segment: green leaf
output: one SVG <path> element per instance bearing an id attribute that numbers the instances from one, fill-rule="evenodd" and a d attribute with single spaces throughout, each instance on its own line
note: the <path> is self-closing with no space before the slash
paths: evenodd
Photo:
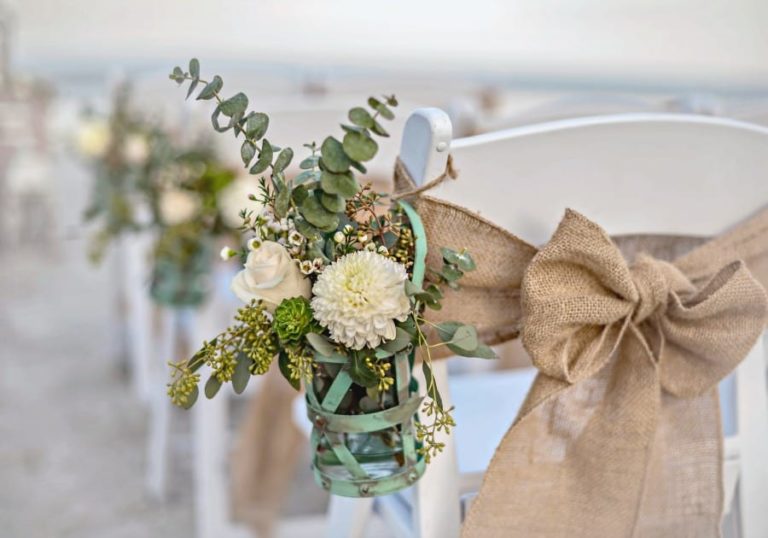
<path id="1" fill-rule="evenodd" d="M 438 407 L 441 409 L 443 408 L 441 395 L 440 394 L 430 366 L 427 362 L 422 362 L 422 369 L 425 379 L 425 388 L 427 395 L 431 398 L 433 398 Z"/>
<path id="2" fill-rule="evenodd" d="M 182 84 L 185 79 L 185 75 L 183 70 L 179 66 L 175 66 L 173 70 L 169 77 L 172 80 L 176 81 L 178 85 Z"/>
<path id="3" fill-rule="evenodd" d="M 210 100 L 221 90 L 223 86 L 223 81 L 217 74 L 203 89 L 197 97 L 196 100 Z"/>
<path id="4" fill-rule="evenodd" d="M 197 58 L 192 58 L 189 63 L 189 72 L 191 76 L 195 78 L 199 78 L 200 74 L 200 66 L 199 62 Z"/>
<path id="5" fill-rule="evenodd" d="M 365 174 L 367 171 L 366 167 L 359 162 L 355 161 L 350 161 L 350 166 L 354 168 L 360 172 L 360 173 Z"/>
<path id="6" fill-rule="evenodd" d="M 344 150 L 349 157 L 355 161 L 360 161 L 365 162 L 371 160 L 376 154 L 378 150 L 378 144 L 366 134 L 353 132 L 349 132 L 344 136 L 343 143 Z"/>
<path id="7" fill-rule="evenodd" d="M 309 333 L 305 336 L 307 341 L 313 349 L 322 355 L 326 356 L 330 356 L 334 354 L 335 348 L 333 344 L 327 339 L 323 336 L 319 334 L 315 333 Z"/>
<path id="8" fill-rule="evenodd" d="M 248 98 L 244 93 L 240 92 L 218 104 L 222 114 L 229 117 L 233 117 L 238 115 L 242 117 L 247 109 L 248 103 Z"/>
<path id="9" fill-rule="evenodd" d="M 386 105 L 375 98 L 371 97 L 368 101 L 369 106 L 375 110 L 385 119 L 390 120 L 394 119 L 394 114 Z"/>
<path id="10" fill-rule="evenodd" d="M 346 199 L 353 197 L 359 191 L 360 187 L 354 177 L 349 173 L 335 173 L 327 171 L 323 171 L 321 175 L 321 186 L 324 191 L 331 194 L 337 194 Z"/>
<path id="11" fill-rule="evenodd" d="M 389 96 L 384 96 L 385 100 L 388 105 L 393 107 L 397 107 L 399 103 L 398 102 L 395 95 L 391 95 Z"/>
<path id="12" fill-rule="evenodd" d="M 380 136 L 385 137 L 389 137 L 389 133 L 376 121 L 374 121 L 374 125 L 371 127 L 371 131 Z"/>
<path id="13" fill-rule="evenodd" d="M 250 170 L 250 173 L 255 175 L 263 173 L 272 163 L 273 151 L 272 147 L 266 138 L 265 140 L 264 138 L 259 156 L 256 162 Z"/>
<path id="14" fill-rule="evenodd" d="M 412 337 L 408 332 L 398 326 L 396 329 L 396 335 L 394 339 L 383 343 L 380 347 L 389 352 L 396 353 L 406 348 L 411 343 Z"/>
<path id="15" fill-rule="evenodd" d="M 188 89 L 185 99 L 188 99 L 192 94 L 195 90 L 199 82 L 199 78 L 194 78 L 196 79 L 192 80 Z"/>
<path id="16" fill-rule="evenodd" d="M 457 265 L 462 271 L 471 271 L 477 269 L 474 261 L 468 252 L 459 252 L 443 247 L 441 251 L 443 257 L 446 262 Z"/>
<path id="17" fill-rule="evenodd" d="M 185 409 L 190 409 L 194 405 L 198 398 L 199 394 L 199 390 L 196 385 L 192 390 L 190 394 L 188 395 L 186 403 L 181 406 Z"/>
<path id="18" fill-rule="evenodd" d="M 219 122 L 219 116 L 221 115 L 221 111 L 218 105 L 214 110 L 211 117 L 212 125 L 214 129 L 218 132 L 225 132 L 231 128 L 233 123 L 231 119 L 226 125 L 222 126 Z"/>
<path id="19" fill-rule="evenodd" d="M 253 112 L 248 117 L 245 127 L 246 136 L 254 140 L 260 140 L 267 132 L 269 124 L 269 117 L 263 113 Z"/>
<path id="20" fill-rule="evenodd" d="M 412 317 L 408 317 L 404 322 L 398 322 L 398 326 L 407 332 L 413 337 L 416 337 L 417 333 L 416 323 Z"/>
<path id="21" fill-rule="evenodd" d="M 319 239 L 322 237 L 322 233 L 316 228 L 310 224 L 303 218 L 296 218 L 294 221 L 297 231 L 309 240 L 314 241 Z M 295 192 L 300 189 L 294 189 L 294 194 L 297 193 Z M 300 204 L 297 202 L 298 206 Z"/>
<path id="22" fill-rule="evenodd" d="M 298 174 L 294 179 L 294 184 L 299 185 L 308 181 L 319 181 L 321 177 L 321 173 L 316 170 L 306 170 Z"/>
<path id="23" fill-rule="evenodd" d="M 236 364 L 232 378 L 232 384 L 235 394 L 241 394 L 245 389 L 250 379 L 251 375 L 249 368 L 251 361 L 243 352 L 237 354 Z"/>
<path id="24" fill-rule="evenodd" d="M 343 212 L 346 206 L 346 203 L 344 199 L 338 195 L 330 194 L 323 192 L 320 198 L 321 203 L 326 210 L 336 213 Z"/>
<path id="25" fill-rule="evenodd" d="M 214 373 L 212 374 L 206 382 L 204 391 L 206 398 L 211 399 L 215 396 L 221 387 L 221 383 Z"/>
<path id="26" fill-rule="evenodd" d="M 344 150 L 343 144 L 333 137 L 328 136 L 324 141 L 321 147 L 322 162 L 326 169 L 332 172 L 339 173 L 346 172 L 350 166 L 350 160 Z"/>
<path id="27" fill-rule="evenodd" d="M 309 170 L 317 166 L 319 160 L 319 156 L 313 155 L 302 160 L 299 166 L 302 170 Z"/>
<path id="28" fill-rule="evenodd" d="M 442 269 L 441 274 L 448 282 L 453 282 L 459 279 L 464 276 L 464 273 L 460 270 L 452 265 L 444 265 Z"/>
<path id="29" fill-rule="evenodd" d="M 276 217 L 281 218 L 285 217 L 290 207 L 291 195 L 291 189 L 286 185 L 279 191 L 275 199 L 275 203 L 274 208 Z"/>
<path id="30" fill-rule="evenodd" d="M 253 144 L 248 141 L 244 141 L 241 147 L 241 158 L 245 166 L 248 167 L 252 159 L 254 158 L 256 150 Z"/>
<path id="31" fill-rule="evenodd" d="M 298 185 L 293 188 L 291 195 L 292 199 L 297 206 L 300 206 L 303 202 L 309 195 L 308 189 L 303 185 Z"/>
<path id="32" fill-rule="evenodd" d="M 304 201 L 300 207 L 302 216 L 311 224 L 315 226 L 322 231 L 333 231 L 338 227 L 339 219 L 338 215 L 325 209 L 317 197 L 311 196 Z"/>
<path id="33" fill-rule="evenodd" d="M 349 374 L 355 384 L 365 387 L 373 387 L 378 385 L 378 379 L 374 371 L 365 364 L 365 358 L 363 354 L 355 351 L 352 355 L 349 367 Z"/>
<path id="34" fill-rule="evenodd" d="M 471 357 L 486 359 L 498 359 L 498 357 L 494 350 L 490 347 L 486 345 L 481 343 L 471 353 Z"/>
<path id="35" fill-rule="evenodd" d="M 295 390 L 300 391 L 300 380 L 292 378 L 288 367 L 289 361 L 287 354 L 283 351 L 281 351 L 278 358 L 278 363 L 279 369 L 282 375 Z"/>
<path id="36" fill-rule="evenodd" d="M 478 346 L 477 330 L 473 327 L 468 325 L 461 325 L 455 332 L 452 338 L 448 344 L 464 351 L 474 351 Z"/>
<path id="37" fill-rule="evenodd" d="M 372 128 L 374 121 L 372 117 L 368 111 L 364 108 L 360 107 L 355 107 L 350 110 L 348 116 L 350 121 L 354 124 L 360 127 L 367 128 Z"/>
<path id="38" fill-rule="evenodd" d="M 446 322 L 443 322 L 437 325 L 436 328 L 438 335 L 443 342 L 450 342 L 452 339 L 458 328 L 462 326 L 463 324 L 457 322 L 450 321 Z"/>
<path id="39" fill-rule="evenodd" d="M 293 157 L 293 151 L 290 147 L 285 147 L 279 154 L 273 166 L 274 172 L 282 172 L 290 163 Z"/>

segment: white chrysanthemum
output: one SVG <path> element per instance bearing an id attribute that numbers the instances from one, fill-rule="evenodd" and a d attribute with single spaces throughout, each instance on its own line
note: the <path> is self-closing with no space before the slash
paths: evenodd
<path id="1" fill-rule="evenodd" d="M 404 321 L 410 313 L 410 303 L 403 287 L 407 274 L 404 266 L 374 252 L 360 251 L 344 256 L 326 268 L 320 275 L 312 290 L 314 296 L 311 302 L 315 317 L 322 326 L 327 327 L 333 340 L 352 349 L 360 349 L 366 346 L 375 348 L 384 341 L 393 339 L 396 335 L 395 320 Z"/>

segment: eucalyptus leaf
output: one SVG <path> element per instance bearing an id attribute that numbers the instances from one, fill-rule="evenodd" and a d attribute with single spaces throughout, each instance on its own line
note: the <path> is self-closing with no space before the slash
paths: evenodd
<path id="1" fill-rule="evenodd" d="M 321 186 L 324 191 L 331 194 L 337 194 L 346 199 L 353 197 L 359 191 L 360 187 L 354 177 L 349 173 L 335 173 L 327 171 L 323 171 L 321 175 Z"/>
<path id="2" fill-rule="evenodd" d="M 398 326 L 396 329 L 396 335 L 394 339 L 383 343 L 380 347 L 389 352 L 396 353 L 406 348 L 411 343 L 412 337 L 408 332 Z"/>
<path id="3" fill-rule="evenodd" d="M 354 168 L 360 172 L 360 173 L 365 174 L 367 171 L 366 167 L 361 163 L 356 161 L 350 161 L 350 166 Z"/>
<path id="4" fill-rule="evenodd" d="M 344 136 L 343 143 L 344 150 L 349 157 L 355 161 L 360 161 L 365 162 L 371 160 L 376 154 L 378 150 L 378 144 L 369 135 L 362 133 L 349 132 Z"/>
<path id="5" fill-rule="evenodd" d="M 175 66 L 173 70 L 169 77 L 170 78 L 178 83 L 179 85 L 182 84 L 185 79 L 185 75 L 183 70 L 179 66 Z"/>
<path id="6" fill-rule="evenodd" d="M 221 114 L 221 110 L 219 106 L 217 106 L 212 113 L 211 120 L 213 128 L 218 132 L 225 132 L 229 130 L 232 126 L 232 120 L 229 120 L 226 125 L 221 125 L 219 122 L 219 117 Z"/>
<path id="7" fill-rule="evenodd" d="M 473 326 L 465 325 L 461 325 L 455 332 L 452 338 L 448 344 L 468 352 L 475 350 L 478 346 L 477 330 Z"/>
<path id="8" fill-rule="evenodd" d="M 293 156 L 293 151 L 290 147 L 285 147 L 279 154 L 273 166 L 273 170 L 276 172 L 281 172 L 286 169 L 292 160 Z"/>
<path id="9" fill-rule="evenodd" d="M 335 229 L 338 224 L 338 215 L 325 209 L 319 200 L 315 196 L 310 196 L 304 201 L 300 207 L 302 216 L 311 224 L 324 231 L 328 230 L 332 227 Z"/>
<path id="10" fill-rule="evenodd" d="M 297 206 L 300 206 L 303 202 L 309 195 L 308 189 L 303 185 L 299 185 L 294 187 L 291 194 L 291 198 Z"/>
<path id="11" fill-rule="evenodd" d="M 443 342 L 450 342 L 453 338 L 456 332 L 463 324 L 457 322 L 451 321 L 443 322 L 436 325 L 436 328 L 438 335 Z"/>
<path id="12" fill-rule="evenodd" d="M 346 203 L 344 199 L 338 195 L 332 194 L 324 193 L 321 194 L 320 201 L 323 206 L 329 211 L 336 213 L 342 212 L 346 208 Z"/>
<path id="13" fill-rule="evenodd" d="M 278 358 L 278 366 L 280 371 L 283 376 L 294 389 L 298 391 L 300 390 L 300 379 L 292 378 L 290 370 L 288 366 L 289 360 L 286 352 L 281 351 Z"/>
<path id="14" fill-rule="evenodd" d="M 291 195 L 291 189 L 286 185 L 279 191 L 275 199 L 274 209 L 276 218 L 281 218 L 285 217 L 290 207 Z"/>
<path id="15" fill-rule="evenodd" d="M 334 354 L 335 348 L 331 342 L 323 336 L 319 334 L 315 333 L 309 333 L 305 336 L 307 341 L 313 349 L 322 355 L 326 356 L 330 356 Z"/>
<path id="16" fill-rule="evenodd" d="M 448 282 L 453 282 L 459 279 L 464 276 L 463 272 L 457 268 L 451 265 L 444 265 L 442 269 L 441 274 Z"/>
<path id="17" fill-rule="evenodd" d="M 207 100 L 211 99 L 221 90 L 223 86 L 223 82 L 221 78 L 217 74 L 203 89 L 198 95 L 196 99 L 199 100 Z"/>
<path id="18" fill-rule="evenodd" d="M 374 123 L 372 127 L 371 126 L 371 131 L 378 135 L 382 137 L 389 137 L 389 134 L 384 128 L 381 124 L 376 121 L 374 121 Z"/>
<path id="19" fill-rule="evenodd" d="M 321 176 L 321 172 L 314 170 L 305 170 L 298 174 L 294 179 L 294 183 L 298 185 L 310 181 L 319 181 Z"/>
<path id="20" fill-rule="evenodd" d="M 384 118 L 388 120 L 394 119 L 394 114 L 387 105 L 372 97 L 368 101 L 369 106 L 375 110 Z"/>
<path id="21" fill-rule="evenodd" d="M 262 142 L 262 146 L 257 161 L 250 170 L 250 174 L 259 174 L 265 172 L 272 162 L 273 152 L 271 145 L 266 138 Z"/>
<path id="22" fill-rule="evenodd" d="M 350 160 L 344 150 L 343 144 L 333 137 L 328 136 L 324 141 L 321 147 L 321 152 L 323 164 L 329 171 L 337 173 L 342 173 L 347 171 L 350 166 Z"/>
<path id="23" fill-rule="evenodd" d="M 437 406 L 441 409 L 443 408 L 442 399 L 438 389 L 437 383 L 435 382 L 431 366 L 425 360 L 422 364 L 422 369 L 425 379 L 425 390 L 428 396 L 434 400 Z"/>
<path id="24" fill-rule="evenodd" d="M 229 117 L 233 117 L 237 115 L 243 116 L 248 105 L 248 98 L 244 93 L 240 92 L 235 95 L 221 102 L 219 106 L 222 114 Z"/>
<path id="25" fill-rule="evenodd" d="M 192 94 L 198 86 L 199 80 L 200 79 L 196 78 L 191 81 L 191 82 L 187 92 L 185 100 L 186 99 L 188 99 Z"/>
<path id="26" fill-rule="evenodd" d="M 215 396 L 221 387 L 221 383 L 215 374 L 212 374 L 207 381 L 205 385 L 204 391 L 206 398 L 211 399 Z"/>
<path id="27" fill-rule="evenodd" d="M 494 350 L 490 347 L 486 345 L 481 343 L 471 352 L 471 356 L 476 358 L 491 359 L 498 359 L 498 356 Z"/>
<path id="28" fill-rule="evenodd" d="M 446 262 L 457 265 L 460 270 L 468 272 L 476 269 L 476 264 L 468 252 L 459 252 L 446 248 L 442 248 L 441 251 L 443 257 Z"/>
<path id="29" fill-rule="evenodd" d="M 322 237 L 322 233 L 316 228 L 310 224 L 303 218 L 296 218 L 294 221 L 297 231 L 309 240 L 311 241 L 316 240 Z M 294 196 L 296 193 L 300 189 L 294 189 Z M 297 203 L 299 206 L 300 204 L 298 201 Z"/>
<path id="30" fill-rule="evenodd" d="M 309 170 L 317 166 L 320 157 L 316 155 L 312 155 L 302 160 L 299 166 L 302 170 Z"/>
<path id="31" fill-rule="evenodd" d="M 249 368 L 251 360 L 248 356 L 241 352 L 237 356 L 233 375 L 231 380 L 233 389 L 236 394 L 241 394 L 246 388 L 251 376 Z"/>
<path id="32" fill-rule="evenodd" d="M 267 132 L 269 124 L 269 118 L 266 114 L 255 112 L 250 114 L 246 122 L 245 128 L 246 136 L 254 140 L 260 140 Z"/>
<path id="33" fill-rule="evenodd" d="M 372 127 L 374 121 L 371 115 L 365 108 L 361 107 L 355 107 L 350 110 L 348 114 L 349 119 L 352 123 L 356 125 L 364 128 L 368 128 Z"/>
<path id="34" fill-rule="evenodd" d="M 189 72 L 191 76 L 195 78 L 199 78 L 200 74 L 200 67 L 199 60 L 196 58 L 192 58 L 189 63 Z"/>
<path id="35" fill-rule="evenodd" d="M 246 140 L 243 143 L 241 147 L 241 158 L 245 166 L 248 167 L 251 161 L 254 157 L 256 152 L 254 145 L 250 142 Z"/>

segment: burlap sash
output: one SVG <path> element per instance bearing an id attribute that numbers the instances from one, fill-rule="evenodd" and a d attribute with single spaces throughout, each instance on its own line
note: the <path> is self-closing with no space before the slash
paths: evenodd
<path id="1" fill-rule="evenodd" d="M 768 210 L 670 263 L 642 253 L 629 265 L 615 242 L 593 222 L 569 210 L 551 240 L 540 251 L 464 209 L 422 194 L 412 200 L 424 220 L 430 245 L 470 246 L 479 266 L 477 274 L 470 273 L 460 294 L 449 296 L 435 319 L 459 319 L 478 324 L 485 341 L 495 344 L 521 332 L 524 345 L 540 371 L 514 423 L 499 446 L 464 525 L 463 536 L 610 537 L 718 537 L 722 506 L 722 439 L 716 385 L 746 355 L 765 328 L 768 304 L 763 286 L 747 270 L 748 265 L 764 283 L 768 278 Z M 395 181 L 401 190 L 414 186 L 399 164 Z"/>

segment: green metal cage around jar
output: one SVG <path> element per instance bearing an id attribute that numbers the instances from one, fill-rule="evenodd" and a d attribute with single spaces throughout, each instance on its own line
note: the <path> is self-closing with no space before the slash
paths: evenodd
<path id="1" fill-rule="evenodd" d="M 340 355 L 328 357 L 316 353 L 315 360 L 336 373 L 329 387 L 319 387 L 316 380 L 306 384 L 306 400 L 308 416 L 313 425 L 311 440 L 313 459 L 312 466 L 316 482 L 332 494 L 349 497 L 367 497 L 389 494 L 412 485 L 423 475 L 426 465 L 424 458 L 418 452 L 419 444 L 415 436 L 414 424 L 422 398 L 418 395 L 412 372 L 415 351 L 411 349 L 396 354 L 389 358 L 395 382 L 391 390 L 392 404 L 385 409 L 363 414 L 343 414 L 339 412 L 342 402 L 355 385 L 348 371 L 348 358 Z M 426 241 L 424 229 L 418 214 L 406 202 L 399 202 L 408 217 L 415 237 L 415 256 L 412 279 L 416 285 L 421 286 L 425 273 Z"/>

